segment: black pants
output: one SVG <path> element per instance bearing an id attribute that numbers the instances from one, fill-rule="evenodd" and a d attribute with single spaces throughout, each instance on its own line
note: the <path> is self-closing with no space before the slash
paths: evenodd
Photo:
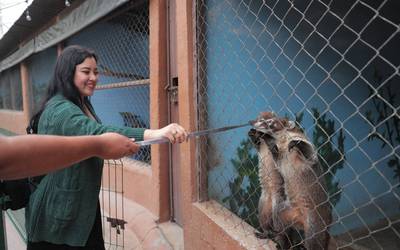
<path id="1" fill-rule="evenodd" d="M 76 247 L 70 246 L 63 244 L 62 245 L 49 243 L 50 242 L 28 242 L 27 246 L 27 250 L 104 250 L 104 242 L 102 234 L 102 228 L 100 207 L 98 203 L 96 214 L 95 221 L 86 244 L 84 247 Z"/>

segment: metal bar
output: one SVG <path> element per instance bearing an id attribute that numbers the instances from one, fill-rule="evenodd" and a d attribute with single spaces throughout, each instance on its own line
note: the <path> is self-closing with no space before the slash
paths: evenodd
<path id="1" fill-rule="evenodd" d="M 210 134 L 222 132 L 242 127 L 249 126 L 251 125 L 251 121 L 248 122 L 243 124 L 238 125 L 228 126 L 218 128 L 203 130 L 189 133 L 188 135 L 188 139 L 191 138 L 197 137 Z M 157 138 L 135 142 L 140 146 L 145 146 L 155 144 L 169 143 L 169 139 L 165 137 L 161 137 Z"/>
<path id="2" fill-rule="evenodd" d="M 6 240 L 6 231 L 5 226 L 4 213 L 5 212 L 1 211 L 0 220 L 0 250 L 5 250 L 6 248 L 7 243 Z"/>
<path id="3" fill-rule="evenodd" d="M 136 86 L 149 85 L 150 83 L 150 79 L 142 79 L 144 80 L 126 81 L 128 82 L 113 83 L 101 85 L 97 85 L 96 88 L 96 90 L 102 90 L 107 89 L 120 88 Z"/>

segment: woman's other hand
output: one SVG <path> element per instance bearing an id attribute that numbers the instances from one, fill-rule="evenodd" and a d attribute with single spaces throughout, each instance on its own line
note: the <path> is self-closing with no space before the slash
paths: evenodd
<path id="1" fill-rule="evenodd" d="M 135 143 L 134 144 L 134 139 L 131 139 L 125 136 L 121 135 L 117 133 L 105 133 L 99 136 L 98 135 L 99 141 L 99 150 L 98 157 L 105 159 L 118 159 L 127 156 L 132 155 L 138 152 L 141 147 Z"/>
<path id="2" fill-rule="evenodd" d="M 150 139 L 161 137 L 165 137 L 169 139 L 169 140 L 172 144 L 177 143 L 181 143 L 185 141 L 186 141 L 188 134 L 184 128 L 178 124 L 174 123 L 172 123 L 160 129 L 149 129 L 145 130 L 144 134 L 144 138 L 145 140 Z"/>

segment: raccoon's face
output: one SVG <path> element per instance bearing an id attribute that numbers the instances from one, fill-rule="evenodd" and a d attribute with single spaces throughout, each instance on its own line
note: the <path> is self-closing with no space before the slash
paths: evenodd
<path id="1" fill-rule="evenodd" d="M 268 112 L 264 112 L 252 123 L 253 127 L 248 133 L 249 136 L 258 151 L 260 148 L 260 144 L 265 143 L 268 147 L 275 159 L 278 155 L 278 148 L 276 144 L 276 131 L 282 130 L 283 127 L 279 120 L 273 113 Z"/>
<path id="2" fill-rule="evenodd" d="M 287 149 L 289 153 L 292 152 L 298 154 L 303 160 L 304 161 L 318 161 L 318 153 L 311 141 L 307 138 L 304 132 L 295 130 L 297 131 L 288 131 L 287 135 L 288 139 L 287 144 Z"/>
<path id="3" fill-rule="evenodd" d="M 261 112 L 260 114 L 255 121 L 252 122 L 254 129 L 258 130 L 258 131 L 271 134 L 271 133 L 279 131 L 285 129 L 292 129 L 295 127 L 295 123 L 291 121 L 290 121 L 286 118 L 280 118 L 276 116 L 273 112 Z"/>
<path id="4" fill-rule="evenodd" d="M 286 118 L 280 118 L 276 116 L 273 112 L 261 112 L 257 119 L 252 122 L 253 127 L 248 133 L 251 140 L 258 150 L 260 145 L 262 142 L 266 144 L 276 160 L 278 158 L 280 149 L 283 149 L 282 144 L 284 144 L 286 140 L 285 134 L 286 134 L 285 130 L 291 130 L 295 129 L 295 122 L 290 121 Z"/>
<path id="5" fill-rule="evenodd" d="M 306 140 L 294 139 L 295 140 L 291 140 L 288 144 L 288 151 L 291 152 L 296 152 L 303 160 L 304 161 L 309 161 L 307 162 L 314 161 L 317 159 L 317 155 L 315 150 L 312 144 Z"/>

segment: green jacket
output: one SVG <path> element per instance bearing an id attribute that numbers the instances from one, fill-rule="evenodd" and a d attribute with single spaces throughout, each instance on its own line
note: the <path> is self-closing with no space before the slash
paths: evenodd
<path id="1" fill-rule="evenodd" d="M 30 202 L 26 209 L 26 228 L 29 241 L 36 242 L 41 241 L 45 241 L 57 244 L 65 244 L 73 246 L 84 246 L 88 238 L 94 222 L 98 200 L 101 182 L 103 163 L 102 159 L 94 157 L 75 164 L 68 168 L 51 173 L 47 175 L 42 180 L 35 191 L 30 197 Z M 107 132 L 117 132 L 129 137 L 133 137 L 138 141 L 143 139 L 144 129 L 140 128 L 119 127 L 102 125 L 86 116 L 79 107 L 59 95 L 58 95 L 49 100 L 45 109 L 40 118 L 38 130 L 38 134 L 63 135 L 71 136 L 76 135 L 95 135 Z"/>

